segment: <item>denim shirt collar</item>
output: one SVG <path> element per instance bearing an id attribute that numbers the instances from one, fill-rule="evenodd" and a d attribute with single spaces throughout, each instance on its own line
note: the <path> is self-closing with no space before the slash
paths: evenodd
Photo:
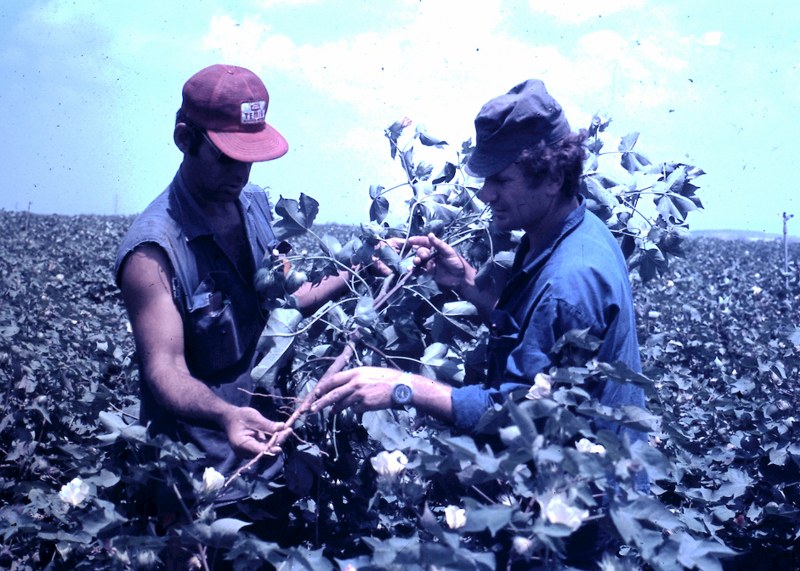
<path id="1" fill-rule="evenodd" d="M 197 201 L 187 189 L 180 170 L 177 171 L 171 186 L 173 192 L 176 216 L 174 217 L 182 229 L 188 242 L 202 236 L 210 236 L 214 233 Z M 243 191 L 239 196 L 239 204 L 240 210 L 244 215 L 250 208 L 250 199 Z"/>

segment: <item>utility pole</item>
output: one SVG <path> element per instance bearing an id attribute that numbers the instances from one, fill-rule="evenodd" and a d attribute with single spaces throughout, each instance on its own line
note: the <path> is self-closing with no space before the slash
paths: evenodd
<path id="1" fill-rule="evenodd" d="M 784 257 L 784 267 L 783 271 L 785 278 L 785 284 L 788 292 L 789 286 L 789 277 L 788 254 L 788 239 L 787 222 L 795 215 L 783 212 L 782 216 L 783 220 L 783 235 Z"/>

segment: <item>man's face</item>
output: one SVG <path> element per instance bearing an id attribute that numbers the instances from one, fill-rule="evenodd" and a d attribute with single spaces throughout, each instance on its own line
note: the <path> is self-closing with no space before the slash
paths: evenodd
<path id="1" fill-rule="evenodd" d="M 556 206 L 558 193 L 552 192 L 554 183 L 547 178 L 532 187 L 519 165 L 512 163 L 509 167 L 485 179 L 484 184 L 478 195 L 479 199 L 491 207 L 494 222 L 500 230 L 508 231 L 521 229 L 533 234 Z"/>
<path id="2" fill-rule="evenodd" d="M 201 202 L 212 203 L 236 202 L 242 190 L 248 181 L 252 163 L 246 163 L 232 159 L 220 151 L 206 135 L 202 134 L 198 150 L 196 154 L 185 153 L 182 170 L 185 182 L 194 196 Z"/>

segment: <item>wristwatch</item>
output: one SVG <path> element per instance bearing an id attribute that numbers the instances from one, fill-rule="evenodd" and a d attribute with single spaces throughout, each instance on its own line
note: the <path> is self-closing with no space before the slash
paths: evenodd
<path id="1" fill-rule="evenodd" d="M 394 406 L 402 408 L 410 405 L 413 397 L 413 390 L 411 385 L 407 379 L 409 379 L 411 374 L 405 373 L 400 378 L 400 379 L 393 387 L 391 397 Z"/>

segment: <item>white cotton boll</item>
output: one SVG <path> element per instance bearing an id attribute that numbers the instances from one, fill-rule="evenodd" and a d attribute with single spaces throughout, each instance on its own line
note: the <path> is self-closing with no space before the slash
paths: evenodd
<path id="1" fill-rule="evenodd" d="M 224 485 L 225 479 L 222 474 L 212 467 L 207 467 L 203 474 L 203 489 L 207 492 L 212 492 L 220 489 Z"/>
<path id="2" fill-rule="evenodd" d="M 535 400 L 549 397 L 551 393 L 552 388 L 549 376 L 541 373 L 537 373 L 534 379 L 534 382 L 526 395 L 526 399 Z"/>
<path id="3" fill-rule="evenodd" d="M 601 445 L 592 443 L 591 441 L 585 438 L 583 438 L 577 442 L 576 441 L 575 447 L 579 452 L 603 455 L 606 453 L 606 449 Z"/>
<path id="4" fill-rule="evenodd" d="M 534 542 L 529 538 L 524 537 L 520 536 L 515 536 L 512 541 L 512 546 L 514 551 L 520 555 L 524 555 L 530 551 L 532 547 Z"/>
<path id="5" fill-rule="evenodd" d="M 445 522 L 450 529 L 458 529 L 462 527 L 466 524 L 466 514 L 465 510 L 454 505 L 449 505 L 444 509 L 445 515 Z"/>
<path id="6" fill-rule="evenodd" d="M 89 486 L 78 477 L 76 477 L 67 484 L 63 485 L 59 492 L 59 496 L 61 500 L 73 506 L 78 506 L 88 497 L 89 491 Z"/>
<path id="7" fill-rule="evenodd" d="M 539 499 L 543 515 L 550 523 L 563 525 L 568 527 L 574 531 L 578 529 L 585 519 L 589 517 L 588 510 L 577 508 L 569 503 L 563 494 L 555 494 Z"/>
<path id="8" fill-rule="evenodd" d="M 405 468 L 408 463 L 408 459 L 402 451 L 397 450 L 392 452 L 382 451 L 370 460 L 373 468 L 380 475 L 388 477 L 393 477 L 399 475 Z"/>

